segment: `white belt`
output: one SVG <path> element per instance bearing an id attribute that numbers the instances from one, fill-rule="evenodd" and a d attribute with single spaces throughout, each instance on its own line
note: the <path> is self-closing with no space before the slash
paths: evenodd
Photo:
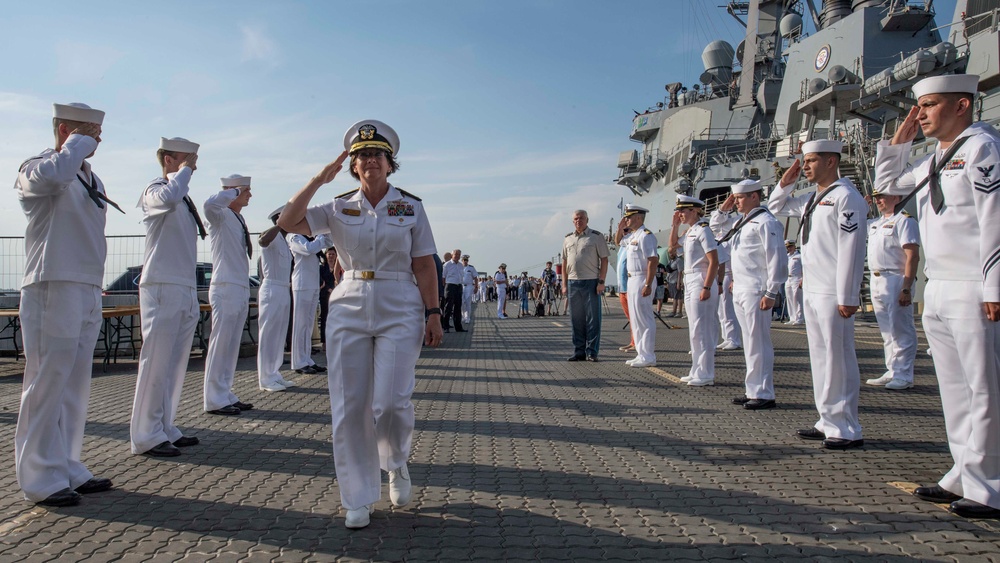
<path id="1" fill-rule="evenodd" d="M 269 286 L 273 286 L 289 288 L 291 287 L 291 283 L 282 281 L 265 278 L 261 283 L 262 287 L 265 283 Z"/>
<path id="2" fill-rule="evenodd" d="M 344 272 L 344 279 L 365 280 L 392 280 L 416 282 L 412 273 L 408 272 L 365 271 L 361 270 L 348 270 Z"/>

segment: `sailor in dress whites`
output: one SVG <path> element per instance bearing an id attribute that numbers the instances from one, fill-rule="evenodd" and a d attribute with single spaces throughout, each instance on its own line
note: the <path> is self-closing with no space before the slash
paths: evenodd
<path id="1" fill-rule="evenodd" d="M 287 244 L 294 257 L 294 265 L 292 273 L 293 313 L 291 366 L 298 374 L 317 374 L 326 372 L 326 368 L 315 363 L 312 358 L 312 338 L 315 326 L 320 290 L 320 261 L 317 254 L 334 245 L 326 235 L 319 235 L 311 239 L 300 234 L 288 233 L 286 237 Z"/>
<path id="2" fill-rule="evenodd" d="M 261 283 L 258 293 L 258 345 L 257 360 L 259 389 L 271 392 L 282 391 L 296 384 L 284 379 L 279 370 L 284 361 L 284 351 L 283 346 L 289 323 L 291 304 L 291 284 L 293 257 L 285 236 L 287 234 L 276 225 L 282 206 L 272 212 L 269 217 L 275 225 L 261 233 L 259 238 L 261 269 Z"/>
<path id="3" fill-rule="evenodd" d="M 407 464 L 414 426 L 414 408 L 410 400 L 415 382 L 415 368 L 422 342 L 437 347 L 442 339 L 434 239 L 421 199 L 391 185 L 386 178 L 400 167 L 395 159 L 399 144 L 398 136 L 387 124 L 370 119 L 353 124 L 345 136 L 345 151 L 291 198 L 278 221 L 284 229 L 306 235 L 330 233 L 345 271 L 343 279 L 330 296 L 330 313 L 337 319 L 326 328 L 334 459 L 342 503 L 347 512 L 345 526 L 353 529 L 368 526 L 374 505 L 381 497 L 380 469 L 389 473 L 389 496 L 393 506 L 405 506 L 411 499 L 411 484 Z M 362 182 L 360 188 L 339 196 L 331 202 L 306 209 L 319 187 L 333 180 L 349 155 L 351 175 Z"/>
<path id="4" fill-rule="evenodd" d="M 744 395 L 733 399 L 733 403 L 751 410 L 775 408 L 776 404 L 773 381 L 774 351 L 770 333 L 773 305 L 787 277 L 787 255 L 783 243 L 783 228 L 767 208 L 761 205 L 763 186 L 758 180 L 745 179 L 731 186 L 732 193 L 710 217 L 714 227 L 728 231 L 721 239 L 730 244 L 733 273 L 733 293 L 736 312 L 743 335 L 744 354 L 747 367 Z M 734 209 L 742 216 L 738 219 L 731 213 Z"/>
<path id="5" fill-rule="evenodd" d="M 473 297 L 478 290 L 478 272 L 473 266 L 469 265 L 470 255 L 464 254 L 461 259 L 463 264 L 462 273 L 463 294 L 462 307 L 462 319 L 463 323 L 467 324 L 471 322 L 471 312 Z"/>
<path id="6" fill-rule="evenodd" d="M 718 310 L 719 324 L 721 331 L 721 341 L 715 348 L 726 351 L 735 350 L 742 348 L 742 333 L 736 313 L 732 287 L 732 267 L 730 242 L 718 242 L 729 230 L 709 225 L 717 242 L 717 250 L 719 261 L 719 274 L 716 279 L 719 287 L 719 306 Z"/>
<path id="7" fill-rule="evenodd" d="M 629 204 L 616 232 L 616 243 L 622 251 L 627 252 L 626 267 L 628 274 L 627 300 L 630 311 L 630 324 L 637 356 L 625 363 L 630 366 L 638 368 L 656 366 L 655 347 L 655 317 L 653 313 L 653 287 L 658 263 L 657 244 L 655 236 L 645 227 L 644 222 L 648 210 L 640 206 Z M 632 231 L 626 238 L 623 232 L 626 228 Z"/>
<path id="8" fill-rule="evenodd" d="M 497 308 L 497 317 L 503 319 L 508 317 L 505 311 L 507 296 L 507 288 L 508 280 L 506 272 L 506 263 L 501 263 L 493 277 L 495 285 L 498 303 Z"/>
<path id="9" fill-rule="evenodd" d="M 800 217 L 805 316 L 815 400 L 820 418 L 813 428 L 799 430 L 797 434 L 803 439 L 822 440 L 827 449 L 845 449 L 863 446 L 862 430 L 858 415 L 860 375 L 854 343 L 854 314 L 859 307 L 865 248 L 865 233 L 862 226 L 868 212 L 867 203 L 850 180 L 839 176 L 839 164 L 843 143 L 833 140 L 808 141 L 802 145 L 802 163 L 798 160 L 787 170 L 769 198 L 768 208 L 776 215 Z M 801 170 L 809 181 L 817 184 L 817 192 L 798 196 L 791 195 Z"/>
<path id="10" fill-rule="evenodd" d="M 199 444 L 198 437 L 184 435 L 174 424 L 196 327 L 200 316 L 196 281 L 197 237 L 206 238 L 205 227 L 189 194 L 189 183 L 197 165 L 199 145 L 182 138 L 161 138 L 157 155 L 163 174 L 144 189 L 137 205 L 143 211 L 146 230 L 146 251 L 139 287 L 139 297 L 143 343 L 140 351 L 138 373 L 130 427 L 131 453 L 162 457 L 182 455 L 179 448 Z"/>
<path id="11" fill-rule="evenodd" d="M 715 371 L 715 347 L 718 337 L 718 286 L 716 280 L 719 270 L 717 243 L 707 221 L 703 219 L 704 202 L 696 198 L 684 195 L 678 195 L 670 236 L 669 251 L 674 252 L 683 245 L 683 253 L 686 258 L 684 276 L 686 306 L 688 315 L 692 365 L 688 375 L 680 379 L 690 386 L 705 386 L 714 385 Z M 688 226 L 682 241 L 679 234 L 679 227 L 682 223 Z"/>
<path id="12" fill-rule="evenodd" d="M 920 186 L 929 188 L 916 192 L 920 232 L 924 247 L 927 282 L 924 292 L 923 326 L 931 348 L 938 379 L 950 449 L 955 465 L 935 486 L 917 488 L 916 496 L 936 502 L 952 502 L 949 510 L 964 517 L 1000 517 L 1000 392 L 1000 276 L 1000 134 L 986 123 L 973 123 L 973 109 L 979 78 L 972 74 L 926 78 L 912 87 L 918 106 L 911 110 L 891 142 L 880 142 L 876 159 L 876 190 L 892 194 L 905 194 Z M 936 152 L 911 165 L 906 164 L 919 126 L 926 137 L 939 140 Z"/>
<path id="13" fill-rule="evenodd" d="M 19 312 L 25 358 L 23 388 L 15 435 L 15 460 L 17 480 L 26 500 L 48 506 L 68 506 L 78 504 L 82 494 L 107 490 L 113 485 L 109 479 L 95 477 L 80 461 L 90 389 L 94 349 L 102 323 L 101 291 L 107 247 L 104 233 L 108 201 L 103 184 L 86 161 L 100 144 L 104 112 L 82 104 L 54 104 L 55 149 L 49 149 L 21 164 L 14 188 L 28 222 L 25 237 L 25 273 L 22 284 Z"/>
<path id="14" fill-rule="evenodd" d="M 903 390 L 913 386 L 914 364 L 917 348 L 917 337 L 913 314 L 911 289 L 915 279 L 919 256 L 919 235 L 917 222 L 904 212 L 896 212 L 895 207 L 902 200 L 901 196 L 875 192 L 872 196 L 881 215 L 868 221 L 868 262 L 870 273 L 870 287 L 872 303 L 884 344 L 886 372 L 881 377 L 866 380 L 867 385 L 882 386 L 891 390 Z"/>
<path id="15" fill-rule="evenodd" d="M 802 268 L 801 253 L 797 250 L 795 240 L 785 240 L 788 264 L 788 278 L 785 284 L 786 308 L 789 318 L 785 323 L 789 325 L 800 325 L 804 324 L 802 288 Z"/>
<path id="16" fill-rule="evenodd" d="M 232 389 L 242 336 L 249 308 L 249 261 L 252 257 L 252 244 L 247 226 L 240 212 L 248 204 L 251 197 L 251 177 L 235 174 L 221 179 L 222 190 L 208 198 L 204 204 L 211 246 L 213 269 L 209 293 L 212 326 L 206 360 L 204 383 L 204 409 L 208 414 L 225 415 L 238 415 L 253 408 L 253 404 L 241 402 Z"/>

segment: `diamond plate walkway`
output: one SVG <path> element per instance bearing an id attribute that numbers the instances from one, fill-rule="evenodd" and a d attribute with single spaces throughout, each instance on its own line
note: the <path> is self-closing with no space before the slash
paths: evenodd
<path id="1" fill-rule="evenodd" d="M 909 483 L 932 483 L 950 466 L 936 385 L 928 356 L 920 354 L 915 388 L 897 393 L 863 386 L 861 400 L 866 447 L 836 453 L 793 437 L 793 431 L 816 421 L 803 330 L 776 325 L 778 410 L 749 412 L 729 402 L 742 392 L 742 352 L 720 353 L 715 387 L 690 388 L 675 381 L 689 366 L 686 330 L 658 330 L 658 368 L 633 370 L 622 363 L 630 357 L 616 349 L 627 339 L 623 316 L 614 301 L 609 301 L 600 363 L 566 363 L 571 350 L 567 317 L 496 320 L 493 303 L 478 307 L 472 332 L 447 335 L 444 347 L 426 351 L 420 361 L 414 400 L 418 418 L 410 467 L 415 486 L 412 504 L 392 510 L 385 493 L 367 530 L 345 530 L 332 463 L 326 377 L 298 376 L 299 387 L 273 395 L 257 391 L 254 358 L 242 358 L 236 384 L 240 396 L 258 407 L 238 418 L 201 414 L 202 359 L 192 359 L 178 419 L 181 428 L 203 441 L 177 458 L 155 459 L 128 454 L 128 429 L 136 362 L 120 360 L 106 375 L 95 369 L 83 458 L 95 474 L 113 479 L 114 491 L 87 496 L 78 507 L 45 509 L 21 500 L 14 474 L 13 443 L 23 363 L 0 357 L 0 492 L 0 561 L 456 561 L 721 560 L 1000 561 L 1000 522 L 965 520 L 908 494 Z M 863 378 L 881 374 L 881 337 L 870 324 L 858 323 L 857 338 Z"/>

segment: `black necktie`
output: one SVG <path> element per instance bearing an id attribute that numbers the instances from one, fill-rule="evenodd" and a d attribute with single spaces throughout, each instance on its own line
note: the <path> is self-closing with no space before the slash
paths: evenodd
<path id="1" fill-rule="evenodd" d="M 931 161 L 928 175 L 907 195 L 896 205 L 895 212 L 898 213 L 903 210 L 908 201 L 916 195 L 925 184 L 928 184 L 932 208 L 935 214 L 940 214 L 945 205 L 943 190 L 940 185 L 940 174 L 942 170 L 951 160 L 957 151 L 969 138 L 969 136 L 958 138 L 943 155 L 939 165 L 935 154 Z"/>
<path id="2" fill-rule="evenodd" d="M 808 244 L 811 227 L 811 216 L 816 208 L 829 193 L 840 184 L 834 183 L 825 189 L 822 193 L 814 192 L 807 205 L 802 217 L 802 221 L 800 226 L 802 245 Z"/>
<path id="3" fill-rule="evenodd" d="M 931 205 L 935 214 L 940 214 L 945 205 L 944 195 L 940 183 L 940 172 L 937 168 L 937 157 L 935 152 L 930 164 L 929 191 Z"/>
<path id="4" fill-rule="evenodd" d="M 249 232 L 244 220 L 240 214 L 233 211 L 234 214 L 238 219 L 241 225 L 244 235 L 248 258 L 252 259 L 252 244 Z"/>
<path id="5" fill-rule="evenodd" d="M 738 221 L 734 227 L 716 242 L 721 243 L 726 242 L 733 238 L 748 222 L 765 211 L 764 209 L 759 207 L 746 215 Z"/>
<path id="6" fill-rule="evenodd" d="M 198 233 L 201 239 L 205 239 L 207 235 L 205 228 L 195 205 L 189 196 L 185 196 L 183 200 L 189 211 L 193 216 L 198 228 Z M 246 228 L 244 225 L 244 230 L 246 233 Z"/>
<path id="7" fill-rule="evenodd" d="M 91 171 L 91 183 L 86 182 L 80 174 L 76 174 L 78 179 L 87 191 L 89 196 L 99 208 L 104 209 L 104 202 L 109 204 L 122 213 L 125 213 L 117 204 L 108 198 L 101 192 L 97 188 L 97 179 Z"/>

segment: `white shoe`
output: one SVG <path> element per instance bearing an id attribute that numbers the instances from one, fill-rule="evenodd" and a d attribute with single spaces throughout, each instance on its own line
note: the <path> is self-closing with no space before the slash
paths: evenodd
<path id="1" fill-rule="evenodd" d="M 692 376 L 688 375 L 689 376 L 684 376 L 680 378 L 680 381 L 685 383 L 689 382 L 693 379 Z"/>
<path id="2" fill-rule="evenodd" d="M 692 355 L 692 350 L 688 350 L 687 353 L 687 355 Z"/>
<path id="3" fill-rule="evenodd" d="M 367 505 L 360 508 L 348 510 L 345 519 L 345 527 L 349 529 L 359 529 L 367 527 L 370 523 L 370 515 L 373 511 L 373 505 Z"/>
<path id="4" fill-rule="evenodd" d="M 908 389 L 913 387 L 913 383 L 898 379 L 893 379 L 886 384 L 885 383 L 885 388 L 891 390 L 901 390 Z"/>
<path id="5" fill-rule="evenodd" d="M 878 378 L 874 378 L 866 380 L 866 384 L 876 386 L 884 386 L 894 379 L 891 374 L 886 374 Z"/>
<path id="6" fill-rule="evenodd" d="M 274 392 L 286 390 L 286 386 L 279 382 L 276 382 L 269 385 L 260 385 L 259 389 L 263 391 Z"/>
<path id="7" fill-rule="evenodd" d="M 279 380 L 280 384 L 287 388 L 295 387 L 297 384 L 291 381 L 286 380 L 283 378 Z"/>
<path id="8" fill-rule="evenodd" d="M 406 464 L 397 469 L 389 471 L 389 494 L 392 504 L 397 507 L 404 506 L 410 502 L 411 498 L 411 481 Z"/>
<path id="9" fill-rule="evenodd" d="M 714 380 L 698 380 L 692 379 L 687 382 L 687 386 L 714 386 Z"/>
<path id="10" fill-rule="evenodd" d="M 626 361 L 625 363 L 630 366 L 636 362 L 639 361 L 639 358 L 637 357 Z"/>
<path id="11" fill-rule="evenodd" d="M 629 364 L 631 366 L 629 367 L 638 368 L 653 367 L 657 364 L 654 360 L 653 362 L 637 362 Z"/>
<path id="12" fill-rule="evenodd" d="M 721 347 L 721 350 L 726 351 L 740 350 L 743 347 L 734 343 L 726 343 L 725 345 Z"/>

